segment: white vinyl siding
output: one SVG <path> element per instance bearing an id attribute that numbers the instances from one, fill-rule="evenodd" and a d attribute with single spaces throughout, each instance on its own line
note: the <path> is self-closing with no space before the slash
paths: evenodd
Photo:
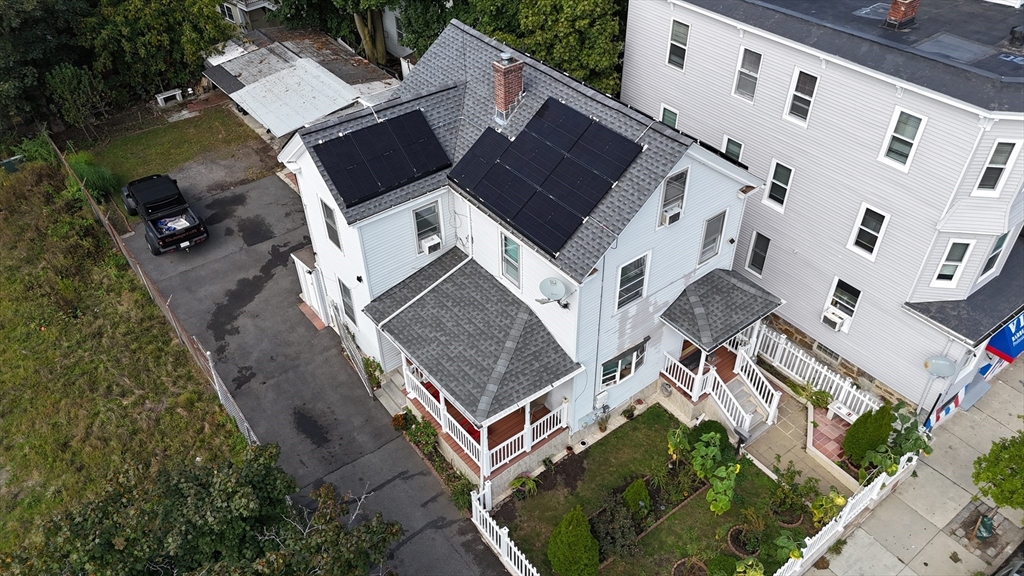
<path id="1" fill-rule="evenodd" d="M 758 232 L 754 232 L 750 246 L 750 251 L 746 266 L 748 270 L 760 277 L 763 273 L 771 240 Z"/>
<path id="2" fill-rule="evenodd" d="M 733 94 L 747 100 L 753 101 L 756 91 L 762 59 L 762 55 L 744 47 L 741 51 L 739 63 L 737 69 L 736 77 Z"/>
<path id="3" fill-rule="evenodd" d="M 440 237 L 440 221 L 438 209 L 438 204 L 435 202 L 414 211 L 414 217 L 417 241 L 416 245 L 418 253 L 424 253 L 422 241 L 434 236 Z"/>
<path id="4" fill-rule="evenodd" d="M 668 64 L 681 69 L 685 69 L 685 63 L 689 34 L 689 25 L 673 20 L 671 26 L 670 39 L 668 55 Z"/>
<path id="5" fill-rule="evenodd" d="M 343 307 L 345 315 L 355 326 L 356 322 L 356 315 L 351 290 L 339 279 L 339 284 L 343 303 Z"/>
<path id="6" fill-rule="evenodd" d="M 774 160 L 772 160 L 769 176 L 769 181 L 765 191 L 764 203 L 777 210 L 782 211 L 791 186 L 793 173 L 793 169 Z"/>
<path id="7" fill-rule="evenodd" d="M 520 284 L 520 245 L 508 236 L 503 233 L 501 234 L 502 246 L 502 252 L 501 256 L 503 276 L 519 288 Z"/>
<path id="8" fill-rule="evenodd" d="M 724 154 L 735 161 L 740 162 L 741 160 L 743 148 L 743 144 L 733 139 L 726 136 L 723 146 L 723 150 Z"/>
<path id="9" fill-rule="evenodd" d="M 792 82 L 789 101 L 785 117 L 801 125 L 807 125 L 817 86 L 818 77 L 800 70 L 796 70 Z"/>
<path id="10" fill-rule="evenodd" d="M 683 170 L 673 175 L 666 179 L 663 189 L 663 196 L 659 221 L 659 226 L 665 226 L 673 223 L 679 221 L 684 204 L 687 184 L 688 170 Z"/>
<path id="11" fill-rule="evenodd" d="M 1010 171 L 1022 146 L 1020 142 L 997 141 L 993 147 L 976 186 L 973 195 L 979 196 L 998 197 Z"/>
<path id="12" fill-rule="evenodd" d="M 601 388 L 604 389 L 617 385 L 631 376 L 636 372 L 636 369 L 642 366 L 645 358 L 647 341 L 645 341 L 617 357 L 602 364 Z"/>
<path id="13" fill-rule="evenodd" d="M 942 259 L 930 285 L 932 287 L 940 287 L 955 288 L 963 272 L 964 267 L 970 256 L 974 241 L 970 240 L 951 239 L 946 248 Z"/>
<path id="14" fill-rule="evenodd" d="M 925 117 L 911 113 L 896 107 L 890 123 L 879 159 L 896 167 L 902 171 L 907 172 L 915 154 L 927 121 Z"/>
<path id="15" fill-rule="evenodd" d="M 663 105 L 661 113 L 661 122 L 673 128 L 677 127 L 678 112 L 668 107 Z"/>
<path id="16" fill-rule="evenodd" d="M 321 200 L 322 213 L 324 217 L 327 235 L 331 242 L 335 244 L 340 249 L 342 249 L 334 210 L 325 201 Z"/>
<path id="17" fill-rule="evenodd" d="M 982 270 L 981 275 L 983 277 L 993 270 L 994 270 L 998 262 L 1004 247 L 1008 234 L 1008 232 L 1001 235 L 996 241 L 991 250 Z"/>
<path id="18" fill-rule="evenodd" d="M 854 228 L 847 245 L 848 248 L 872 261 L 875 260 L 880 243 L 888 223 L 889 215 L 881 212 L 864 203 L 860 208 Z"/>
<path id="19" fill-rule="evenodd" d="M 699 264 L 702 264 L 711 259 L 719 253 L 726 217 L 726 212 L 722 212 L 707 220 L 705 224 L 699 259 Z"/>
<path id="20" fill-rule="evenodd" d="M 647 274 L 648 255 L 644 255 L 620 267 L 618 273 L 617 310 L 621 309 L 625 306 L 640 299 L 644 296 Z"/>

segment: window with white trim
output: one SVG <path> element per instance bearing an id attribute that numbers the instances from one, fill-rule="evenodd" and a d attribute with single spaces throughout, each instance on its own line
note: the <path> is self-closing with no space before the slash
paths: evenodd
<path id="1" fill-rule="evenodd" d="M 334 209 L 328 205 L 325 201 L 321 199 L 322 211 L 324 217 L 327 235 L 331 242 L 335 244 L 340 250 L 342 247 L 336 221 Z"/>
<path id="2" fill-rule="evenodd" d="M 717 255 L 720 249 L 722 234 L 726 217 L 726 212 L 721 212 L 705 222 L 704 232 L 699 259 L 699 264 L 702 264 Z"/>
<path id="3" fill-rule="evenodd" d="M 759 276 L 763 275 L 763 272 L 771 240 L 760 233 L 755 231 L 752 238 L 747 264 L 747 269 Z"/>
<path id="4" fill-rule="evenodd" d="M 734 94 L 742 98 L 753 101 L 755 95 L 762 57 L 762 55 L 747 48 L 743 48 L 738 67 L 734 90 Z"/>
<path id="5" fill-rule="evenodd" d="M 909 167 L 925 124 L 926 119 L 897 108 L 894 112 L 888 129 L 886 141 L 883 147 L 880 159 L 894 164 L 905 172 Z"/>
<path id="6" fill-rule="evenodd" d="M 1020 147 L 1016 142 L 997 142 L 994 147 L 983 170 L 976 188 L 978 195 L 986 195 L 997 196 L 1014 161 Z"/>
<path id="7" fill-rule="evenodd" d="M 990 252 L 980 275 L 984 276 L 995 269 L 1004 247 L 1008 235 L 1008 231 L 999 237 Z"/>
<path id="8" fill-rule="evenodd" d="M 861 295 L 861 291 L 844 281 L 837 278 L 829 302 L 829 308 L 838 312 L 847 320 L 852 319 L 856 311 Z M 823 317 L 823 323 L 826 318 Z"/>
<path id="9" fill-rule="evenodd" d="M 668 58 L 668 64 L 669 64 L 684 70 L 688 41 L 689 29 L 689 25 L 673 20 L 671 30 Z"/>
<path id="10" fill-rule="evenodd" d="M 774 203 L 779 208 L 784 207 L 792 179 L 793 169 L 778 162 L 773 160 L 770 172 L 770 180 L 766 190 L 765 200 L 769 203 Z"/>
<path id="11" fill-rule="evenodd" d="M 674 110 L 662 104 L 661 122 L 675 129 L 677 125 L 678 113 Z"/>
<path id="12" fill-rule="evenodd" d="M 847 247 L 856 252 L 874 261 L 881 240 L 888 222 L 889 215 L 874 209 L 866 204 L 862 204 L 857 218 L 857 222 L 849 240 Z"/>
<path id="13" fill-rule="evenodd" d="M 233 9 L 230 5 L 226 4 L 219 4 L 218 8 L 223 17 L 227 20 L 232 22 L 236 22 Z"/>
<path id="14" fill-rule="evenodd" d="M 339 278 L 338 282 L 340 287 L 342 298 L 344 312 L 346 317 L 355 325 L 356 323 L 356 316 L 351 291 Z"/>
<path id="15" fill-rule="evenodd" d="M 502 275 L 518 287 L 520 286 L 520 245 L 511 238 L 503 233 L 501 234 L 502 244 Z"/>
<path id="16" fill-rule="evenodd" d="M 395 25 L 396 37 L 400 45 L 404 41 L 405 35 L 402 24 L 401 17 L 397 15 L 395 17 Z"/>
<path id="17" fill-rule="evenodd" d="M 833 365 L 837 365 L 841 362 L 841 357 L 838 353 L 824 345 L 816 341 L 813 346 L 814 351 L 818 353 L 819 357 L 829 364 Z"/>
<path id="18" fill-rule="evenodd" d="M 791 92 L 789 105 L 787 113 L 790 118 L 795 120 L 802 124 L 806 123 L 808 119 L 816 90 L 818 77 L 803 71 L 797 70 L 794 76 L 791 88 Z"/>
<path id="19" fill-rule="evenodd" d="M 930 285 L 932 287 L 955 287 L 964 269 L 964 265 L 969 258 L 974 242 L 965 240 L 952 239 L 948 244 L 935 276 Z"/>
<path id="20" fill-rule="evenodd" d="M 743 144 L 731 138 L 726 137 L 723 147 L 724 154 L 728 157 L 738 162 L 741 161 L 741 157 L 743 148 Z"/>
<path id="21" fill-rule="evenodd" d="M 414 216 L 417 239 L 417 252 L 421 254 L 425 252 L 433 253 L 440 250 L 440 223 L 438 207 L 437 203 L 435 202 L 414 211 Z M 431 242 L 432 237 L 436 237 L 436 242 Z"/>
<path id="22" fill-rule="evenodd" d="M 685 198 L 685 193 L 687 184 L 688 170 L 683 170 L 667 178 L 664 185 L 662 207 L 660 218 L 660 225 L 664 226 L 675 223 L 680 220 Z"/>
<path id="23" fill-rule="evenodd" d="M 617 310 L 622 308 L 627 305 L 640 299 L 644 296 L 648 255 L 644 255 L 620 267 L 618 277 L 617 304 Z"/>
<path id="24" fill-rule="evenodd" d="M 647 338 L 642 342 L 636 346 L 627 350 L 616 357 L 602 364 L 601 388 L 603 389 L 617 385 L 635 373 L 635 371 L 643 365 L 645 358 Z"/>

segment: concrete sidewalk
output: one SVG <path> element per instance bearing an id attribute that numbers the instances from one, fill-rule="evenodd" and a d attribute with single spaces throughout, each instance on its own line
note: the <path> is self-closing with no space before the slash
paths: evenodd
<path id="1" fill-rule="evenodd" d="M 969 410 L 958 413 L 936 428 L 933 441 L 934 453 L 921 459 L 914 477 L 907 479 L 849 536 L 844 551 L 838 556 L 829 555 L 830 568 L 826 570 L 811 569 L 807 574 L 822 576 L 888 575 L 911 576 L 971 576 L 978 573 L 990 574 L 1024 538 L 1024 512 L 1013 509 L 991 510 L 993 503 L 984 498 L 971 502 L 978 491 L 971 478 L 974 459 L 989 450 L 994 440 L 1013 435 L 1024 423 L 1016 416 L 1024 412 L 1024 360 L 1020 359 L 993 378 L 991 390 Z M 981 544 L 969 539 L 980 512 L 995 518 L 996 536 Z"/>

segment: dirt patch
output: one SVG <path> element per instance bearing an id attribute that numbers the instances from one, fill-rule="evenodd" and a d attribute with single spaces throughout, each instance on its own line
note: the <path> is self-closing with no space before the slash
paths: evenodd
<path id="1" fill-rule="evenodd" d="M 970 503 L 963 509 L 942 530 L 970 552 L 990 565 L 997 563 L 1008 549 L 1024 537 L 1024 530 L 1002 515 L 995 509 L 981 501 Z M 993 519 L 993 535 L 985 540 L 978 540 L 974 538 L 975 529 L 982 515 L 986 515 Z"/>
<path id="2" fill-rule="evenodd" d="M 550 491 L 563 488 L 574 492 L 583 479 L 586 468 L 584 455 L 574 452 L 559 460 L 553 468 L 546 470 L 537 476 L 541 491 Z"/>
<path id="3" fill-rule="evenodd" d="M 172 171 L 171 176 L 175 178 L 190 197 L 202 197 L 212 193 L 231 189 L 263 178 L 273 174 L 278 164 L 272 148 L 260 139 L 228 149 L 212 151 L 202 155 Z"/>

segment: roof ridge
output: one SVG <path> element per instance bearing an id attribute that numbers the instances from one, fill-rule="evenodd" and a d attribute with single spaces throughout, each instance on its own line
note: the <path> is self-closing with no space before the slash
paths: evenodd
<path id="1" fill-rule="evenodd" d="M 298 131 L 299 136 L 303 138 L 312 136 L 317 133 L 337 127 L 350 121 L 354 121 L 377 113 L 385 111 L 400 105 L 410 103 L 441 94 L 450 90 L 456 89 L 463 83 L 457 82 L 450 82 L 431 90 L 417 93 L 410 96 L 404 95 L 389 99 L 374 106 L 368 106 L 361 110 L 330 119 L 326 119 L 319 123 L 303 128 Z"/>
<path id="2" fill-rule="evenodd" d="M 510 364 L 516 348 L 523 334 L 525 326 L 532 312 L 524 303 L 520 302 L 515 318 L 512 323 L 501 353 L 488 379 L 484 392 L 481 396 L 475 413 L 479 421 L 485 420 L 491 404 L 498 390 L 498 386 L 503 378 Z"/>
<path id="3" fill-rule="evenodd" d="M 714 338 L 706 311 L 699 296 L 694 293 L 690 292 L 687 296 L 696 320 L 700 334 L 700 338 L 705 341 L 702 343 L 712 342 Z"/>

